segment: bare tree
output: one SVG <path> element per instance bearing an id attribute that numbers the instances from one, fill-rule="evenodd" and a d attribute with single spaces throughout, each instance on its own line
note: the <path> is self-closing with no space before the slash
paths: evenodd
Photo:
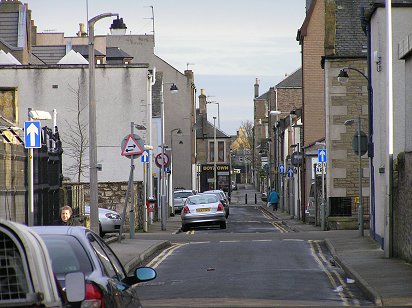
<path id="1" fill-rule="evenodd" d="M 249 120 L 245 120 L 247 121 L 242 121 L 241 124 L 240 130 L 244 132 L 243 133 L 242 136 L 240 136 L 242 139 L 242 144 L 244 148 L 248 149 L 252 149 L 253 147 L 253 122 Z"/>
<path id="2" fill-rule="evenodd" d="M 64 141 L 66 154 L 74 160 L 73 164 L 72 164 L 66 168 L 67 173 L 77 178 L 77 182 L 81 182 L 81 177 L 89 167 L 86 153 L 89 143 L 88 144 L 87 129 L 88 125 L 84 118 L 83 114 L 87 105 L 87 103 L 83 105 L 81 99 L 83 97 L 80 79 L 78 79 L 77 87 L 75 87 L 68 85 L 69 89 L 72 93 L 75 99 L 75 108 L 70 110 L 76 114 L 76 118 L 74 122 L 70 122 L 66 120 L 69 129 L 62 140 Z"/>

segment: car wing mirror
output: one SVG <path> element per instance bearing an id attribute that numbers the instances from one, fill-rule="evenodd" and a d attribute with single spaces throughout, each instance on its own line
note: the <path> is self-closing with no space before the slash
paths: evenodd
<path id="1" fill-rule="evenodd" d="M 79 302 L 84 300 L 85 298 L 85 278 L 83 273 L 81 272 L 72 272 L 74 273 L 69 273 L 65 275 L 65 289 L 67 300 L 70 302 Z"/>

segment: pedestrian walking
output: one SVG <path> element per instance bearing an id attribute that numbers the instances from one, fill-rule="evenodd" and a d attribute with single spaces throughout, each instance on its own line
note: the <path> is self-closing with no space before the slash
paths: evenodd
<path id="1" fill-rule="evenodd" d="M 278 207 L 279 197 L 278 191 L 277 193 L 273 188 L 269 195 L 268 200 L 268 201 L 273 208 L 273 211 L 277 211 Z"/>
<path id="2" fill-rule="evenodd" d="M 73 226 L 79 225 L 79 223 L 75 220 L 72 217 L 73 211 L 71 207 L 67 205 L 64 206 L 60 208 L 60 212 L 59 219 L 53 222 L 54 225 Z"/>

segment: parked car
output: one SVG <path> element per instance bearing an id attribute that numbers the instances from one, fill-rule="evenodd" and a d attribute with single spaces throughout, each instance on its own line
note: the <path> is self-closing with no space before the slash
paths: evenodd
<path id="1" fill-rule="evenodd" d="M 98 209 L 99 223 L 99 232 L 101 237 L 102 237 L 107 233 L 119 233 L 121 224 L 121 222 L 122 224 L 121 215 L 115 211 L 99 207 Z M 86 204 L 85 209 L 85 214 L 86 216 L 90 216 L 90 206 Z"/>
<path id="2" fill-rule="evenodd" d="M 315 223 L 316 215 L 316 209 L 315 190 L 315 183 L 316 182 L 312 181 L 309 194 L 308 203 L 306 204 L 305 211 L 305 218 L 307 222 L 311 223 Z"/>
<path id="3" fill-rule="evenodd" d="M 84 275 L 79 272 L 71 272 L 64 276 L 67 282 L 65 292 L 56 279 L 52 269 L 52 263 L 45 244 L 38 234 L 26 226 L 18 223 L 0 219 L 0 307 L 70 307 L 68 300 L 77 301 L 82 301 L 85 297 L 85 284 Z"/>
<path id="4" fill-rule="evenodd" d="M 192 190 L 175 190 L 173 194 L 173 214 L 181 212 L 187 197 L 194 195 L 196 193 Z"/>
<path id="5" fill-rule="evenodd" d="M 190 196 L 187 198 L 181 214 L 181 223 L 182 225 L 181 230 L 185 232 L 190 226 L 201 225 L 209 225 L 218 224 L 221 229 L 226 229 L 226 216 L 223 204 L 221 202 L 215 194 L 209 194 L 203 193 L 196 195 Z"/>
<path id="6" fill-rule="evenodd" d="M 133 276 L 128 276 L 123 266 L 113 251 L 99 236 L 89 229 L 78 226 L 73 227 L 63 226 L 43 226 L 39 227 L 33 227 L 33 230 L 38 233 L 45 243 L 52 262 L 52 268 L 63 288 L 66 286 L 65 274 L 79 271 L 84 274 L 86 281 L 85 292 L 85 303 L 73 303 L 73 307 L 87 307 L 100 307 L 141 307 L 140 301 L 137 292 L 137 288 L 131 287 L 140 282 L 153 280 L 156 276 L 156 271 L 149 267 L 140 267 L 135 270 Z"/>
<path id="7" fill-rule="evenodd" d="M 202 193 L 209 194 L 213 194 L 217 196 L 224 207 L 226 216 L 227 219 L 228 217 L 230 212 L 229 207 L 230 202 L 228 198 L 225 193 L 221 190 L 208 190 L 210 191 L 205 191 Z"/>

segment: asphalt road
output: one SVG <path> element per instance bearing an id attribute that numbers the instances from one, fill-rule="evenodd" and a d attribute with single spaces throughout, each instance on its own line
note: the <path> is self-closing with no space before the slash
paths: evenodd
<path id="1" fill-rule="evenodd" d="M 261 307 L 286 306 L 372 306 L 339 267 L 335 265 L 323 242 L 315 239 L 301 238 L 296 234 L 291 237 L 292 232 L 253 205 L 231 205 L 228 228 L 224 230 L 217 227 L 203 227 L 169 236 L 173 245 L 152 259 L 148 264 L 157 270 L 158 276 L 154 281 L 139 285 L 139 295 L 145 307 Z"/>

